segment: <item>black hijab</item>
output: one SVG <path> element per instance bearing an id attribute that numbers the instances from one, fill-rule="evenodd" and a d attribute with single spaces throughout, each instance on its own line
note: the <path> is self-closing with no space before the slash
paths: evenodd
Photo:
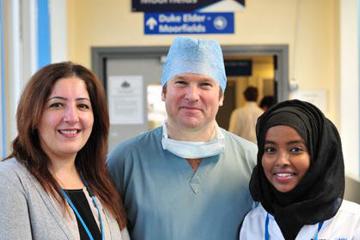
<path id="1" fill-rule="evenodd" d="M 340 207 L 343 197 L 345 184 L 344 175 L 344 167 L 342 150 L 340 137 L 336 128 L 332 122 L 326 118 L 320 110 L 312 104 L 298 100 L 289 100 L 280 103 L 274 106 L 260 116 L 257 122 L 256 129 L 258 146 L 257 165 L 253 171 L 250 182 L 250 191 L 252 196 L 255 201 L 259 201 L 268 212 L 274 216 L 286 240 L 290 240 L 295 239 L 302 226 L 318 223 L 334 216 Z M 276 190 L 267 179 L 264 173 L 261 162 L 264 151 L 264 146 L 265 136 L 268 129 L 278 125 L 285 125 L 294 128 L 304 140 L 310 155 L 310 166 L 307 172 L 297 186 L 289 192 L 283 193 Z"/>

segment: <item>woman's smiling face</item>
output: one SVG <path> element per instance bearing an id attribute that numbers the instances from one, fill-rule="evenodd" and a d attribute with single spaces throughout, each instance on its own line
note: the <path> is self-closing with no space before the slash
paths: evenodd
<path id="1" fill-rule="evenodd" d="M 94 118 L 90 98 L 84 81 L 76 76 L 59 79 L 53 86 L 52 91 L 45 104 L 40 122 L 38 126 L 38 130 L 41 146 L 52 162 L 60 159 L 75 159 L 76 154 L 86 143 L 91 133 L 94 121 Z"/>
<path id="2" fill-rule="evenodd" d="M 295 188 L 299 183 L 308 170 L 310 165 L 310 156 L 304 140 L 294 128 L 284 125 L 278 125 L 268 129 L 265 138 L 264 152 L 262 158 L 262 164 L 266 178 L 279 192 L 288 192 Z"/>

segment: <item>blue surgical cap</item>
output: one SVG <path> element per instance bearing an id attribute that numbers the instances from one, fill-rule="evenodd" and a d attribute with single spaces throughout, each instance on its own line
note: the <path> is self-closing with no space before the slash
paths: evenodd
<path id="1" fill-rule="evenodd" d="M 161 85 L 163 86 L 170 80 L 179 74 L 188 73 L 192 73 L 206 75 L 212 78 L 219 83 L 220 86 L 223 92 L 226 87 L 226 78 L 223 55 L 221 48 L 218 42 L 214 40 L 202 40 L 185 37 L 176 37 L 174 40 L 169 50 L 163 69 L 161 80 Z"/>

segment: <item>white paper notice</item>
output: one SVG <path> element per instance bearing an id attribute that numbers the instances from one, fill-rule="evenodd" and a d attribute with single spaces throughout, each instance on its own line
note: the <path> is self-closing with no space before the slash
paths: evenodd
<path id="1" fill-rule="evenodd" d="M 327 112 L 327 106 L 326 102 L 327 98 L 326 91 L 323 89 L 319 89 L 321 90 L 299 90 L 293 93 L 292 98 L 294 98 L 309 102 L 313 104 L 319 108 L 319 109 L 325 113 Z"/>
<path id="2" fill-rule="evenodd" d="M 108 79 L 108 83 L 107 87 L 109 107 L 110 119 L 110 124 L 144 124 L 144 109 L 143 104 L 144 100 L 143 87 L 143 76 L 110 76 Z"/>

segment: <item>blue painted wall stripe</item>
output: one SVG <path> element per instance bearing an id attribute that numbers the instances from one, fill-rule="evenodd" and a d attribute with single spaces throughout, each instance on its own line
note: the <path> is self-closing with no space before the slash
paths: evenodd
<path id="1" fill-rule="evenodd" d="M 40 68 L 50 63 L 51 61 L 50 29 L 50 25 L 49 8 L 48 0 L 39 0 L 37 1 L 38 9 L 38 20 L 37 24 L 38 28 L 38 32 L 37 36 L 38 36 L 37 42 L 38 42 L 37 48 L 38 52 L 38 68 Z"/>
<path id="2" fill-rule="evenodd" d="M 1 60 L 1 66 L 0 70 L 1 78 L 1 107 L 0 105 L 2 125 L 1 127 L 2 131 L 1 136 L 1 140 L 2 147 L 1 158 L 4 158 L 6 155 L 7 146 L 6 141 L 7 137 L 6 124 L 6 116 L 5 105 L 6 107 L 5 100 L 6 100 L 5 95 L 5 72 L 4 41 L 4 29 L 3 25 L 4 21 L 3 16 L 4 16 L 3 11 L 3 0 L 0 0 L 0 44 L 1 52 L 0 56 Z"/>

